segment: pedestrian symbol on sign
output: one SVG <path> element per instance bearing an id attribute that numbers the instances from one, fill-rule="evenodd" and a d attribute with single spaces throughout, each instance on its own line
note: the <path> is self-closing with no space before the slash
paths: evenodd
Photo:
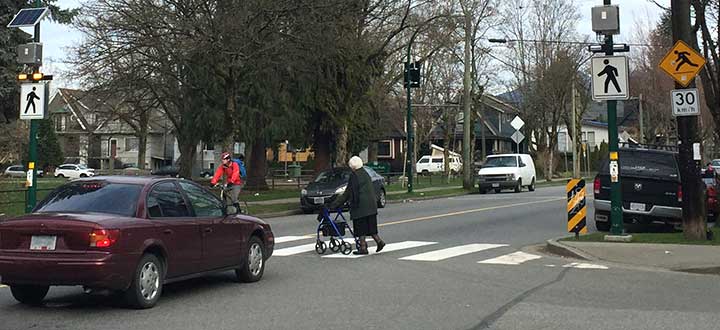
<path id="1" fill-rule="evenodd" d="M 35 92 L 36 91 L 36 87 L 32 87 L 32 92 L 28 93 L 26 97 L 27 105 L 26 105 L 24 113 L 27 114 L 30 107 L 31 105 L 32 107 L 32 113 L 34 114 L 36 113 L 36 109 L 35 100 L 40 100 L 40 97 L 37 96 Z"/>
<path id="2" fill-rule="evenodd" d="M 605 64 L 605 68 L 597 75 L 600 76 L 606 75 L 604 86 L 604 92 L 608 94 L 608 88 L 610 83 L 612 82 L 617 92 L 620 93 L 622 92 L 616 78 L 620 75 L 619 74 L 617 68 L 609 64 L 610 60 L 606 59 L 602 62 Z"/>
<path id="3" fill-rule="evenodd" d="M 673 51 L 675 52 L 673 53 L 677 55 L 677 59 L 672 64 L 677 63 L 677 65 L 675 71 L 679 71 L 682 66 L 682 65 L 687 64 L 694 67 L 698 67 L 699 65 L 693 63 L 688 57 L 690 53 L 685 51 L 681 52 L 677 50 Z"/>

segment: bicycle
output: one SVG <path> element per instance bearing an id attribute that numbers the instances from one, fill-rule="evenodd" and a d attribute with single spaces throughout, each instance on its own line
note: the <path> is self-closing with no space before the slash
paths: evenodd
<path id="1" fill-rule="evenodd" d="M 225 185 L 217 184 L 212 188 L 220 188 L 220 198 L 226 206 L 231 206 L 235 207 L 231 202 L 229 195 L 232 185 L 224 184 Z M 233 214 L 249 214 L 249 207 L 246 201 L 238 199 L 239 210 L 236 209 L 234 212 L 227 212 Z"/>

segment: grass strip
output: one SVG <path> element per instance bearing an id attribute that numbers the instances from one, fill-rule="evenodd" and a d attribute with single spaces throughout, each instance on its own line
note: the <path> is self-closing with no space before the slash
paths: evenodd
<path id="1" fill-rule="evenodd" d="M 702 240 L 698 241 L 685 239 L 682 232 L 664 233 L 631 233 L 632 237 L 632 243 L 670 244 L 708 245 L 720 245 L 720 229 L 715 227 L 709 229 L 713 232 L 714 240 Z M 593 233 L 579 236 L 578 241 L 573 237 L 562 238 L 561 241 L 599 242 L 606 242 L 603 237 L 609 233 L 601 232 Z"/>

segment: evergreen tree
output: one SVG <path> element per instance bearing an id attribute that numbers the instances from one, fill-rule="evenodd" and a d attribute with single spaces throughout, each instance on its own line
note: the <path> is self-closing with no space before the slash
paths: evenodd
<path id="1" fill-rule="evenodd" d="M 37 164 L 39 169 L 40 168 L 47 170 L 63 163 L 64 157 L 54 130 L 52 121 L 48 119 L 40 121 L 38 133 L 38 144 L 37 148 L 38 154 Z"/>

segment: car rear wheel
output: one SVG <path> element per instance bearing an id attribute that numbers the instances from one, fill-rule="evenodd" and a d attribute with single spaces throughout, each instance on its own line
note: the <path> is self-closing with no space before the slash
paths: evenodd
<path id="1" fill-rule="evenodd" d="M 535 178 L 533 178 L 530 185 L 528 186 L 528 190 L 532 192 L 533 191 L 535 191 Z"/>
<path id="2" fill-rule="evenodd" d="M 240 268 L 235 269 L 237 279 L 242 282 L 255 282 L 260 280 L 263 275 L 265 266 L 264 251 L 264 243 L 256 236 L 252 236 L 249 241 L 247 250 L 244 257 Z"/>
<path id="3" fill-rule="evenodd" d="M 125 293 L 125 298 L 127 302 L 131 307 L 139 309 L 152 308 L 157 302 L 162 292 L 163 278 L 164 274 L 162 264 L 156 255 L 150 254 L 145 254 L 141 259 L 133 275 L 133 279 L 131 285 Z"/>
<path id="4" fill-rule="evenodd" d="M 64 178 L 66 177 L 62 174 L 57 174 L 56 177 L 60 178 Z"/>
<path id="5" fill-rule="evenodd" d="M 10 287 L 12 295 L 15 299 L 21 303 L 28 305 L 34 305 L 32 306 L 40 305 L 42 301 L 46 296 L 50 286 L 32 285 L 11 285 Z"/>
<path id="6" fill-rule="evenodd" d="M 81 176 L 79 177 L 83 178 L 88 176 L 87 175 L 83 173 L 79 175 Z"/>
<path id="7" fill-rule="evenodd" d="M 384 208 L 386 205 L 386 194 L 385 190 L 381 189 L 380 191 L 380 195 L 377 204 L 378 208 Z"/>

